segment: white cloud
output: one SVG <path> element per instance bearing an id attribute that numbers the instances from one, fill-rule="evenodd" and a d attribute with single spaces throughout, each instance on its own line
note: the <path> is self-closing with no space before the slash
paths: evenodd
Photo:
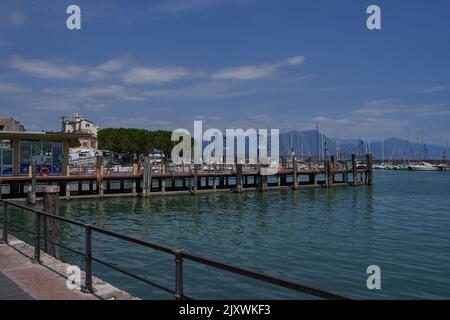
<path id="1" fill-rule="evenodd" d="M 8 20 L 14 27 L 18 27 L 23 25 L 26 21 L 26 16 L 19 12 L 13 12 L 8 15 Z"/>
<path id="2" fill-rule="evenodd" d="M 47 61 L 41 60 L 27 60 L 22 58 L 18 56 L 15 56 L 9 59 L 9 67 L 20 71 L 24 73 L 27 73 L 39 78 L 54 79 L 67 79 L 76 78 L 83 74 L 84 68 L 81 66 L 75 65 L 71 65 L 55 64 Z"/>
<path id="3" fill-rule="evenodd" d="M 305 61 L 306 60 L 304 56 L 298 55 L 300 56 L 297 56 L 291 57 L 287 59 L 287 64 L 291 66 L 295 66 L 303 64 Z"/>
<path id="4" fill-rule="evenodd" d="M 30 89 L 25 87 L 9 83 L 1 82 L 0 83 L 0 92 L 3 93 L 13 93 L 11 94 L 18 93 L 22 93 L 31 91 Z"/>
<path id="5" fill-rule="evenodd" d="M 221 5 L 225 3 L 225 0 L 171 0 L 165 1 L 160 3 L 152 8 L 158 13 L 176 13 L 190 11 L 207 9 Z"/>
<path id="6" fill-rule="evenodd" d="M 279 62 L 262 64 L 263 65 L 250 65 L 228 68 L 221 70 L 217 72 L 211 76 L 215 79 L 236 80 L 251 80 L 269 77 L 280 68 L 283 66 L 297 66 L 303 64 L 305 61 L 305 56 L 297 56 L 291 57 L 283 61 Z"/>
<path id="7" fill-rule="evenodd" d="M 427 94 L 430 93 L 440 92 L 449 90 L 449 87 L 444 85 L 438 85 L 440 86 L 435 86 L 422 89 L 420 92 L 421 93 Z"/>
<path id="8" fill-rule="evenodd" d="M 176 67 L 154 68 L 138 67 L 134 67 L 124 73 L 123 77 L 123 81 L 128 84 L 158 83 L 164 83 L 172 81 L 181 79 L 187 77 L 189 74 L 188 70 L 182 67 Z"/>
<path id="9" fill-rule="evenodd" d="M 238 80 L 250 80 L 268 77 L 274 73 L 278 68 L 280 64 L 266 64 L 262 65 L 251 65 L 224 69 L 214 74 L 213 77 L 215 79 Z"/>
<path id="10" fill-rule="evenodd" d="M 117 73 L 122 70 L 126 66 L 128 59 L 123 57 L 111 59 L 96 66 L 92 66 L 69 64 L 62 62 L 54 62 L 45 60 L 31 59 L 26 59 L 19 56 L 12 56 L 8 61 L 7 65 L 11 68 L 38 78 L 67 80 L 74 79 L 81 79 L 96 80 L 104 78 L 109 74 Z"/>

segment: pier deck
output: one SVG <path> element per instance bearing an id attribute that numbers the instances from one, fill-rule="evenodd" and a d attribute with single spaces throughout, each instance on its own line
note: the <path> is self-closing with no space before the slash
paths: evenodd
<path id="1" fill-rule="evenodd" d="M 205 192 L 228 191 L 241 192 L 245 190 L 255 190 L 266 191 L 286 188 L 299 189 L 309 187 L 323 187 L 330 188 L 334 186 L 372 184 L 373 178 L 373 171 L 370 154 L 367 158 L 368 166 L 361 168 L 356 166 L 356 161 L 352 159 L 353 165 L 349 167 L 342 167 L 330 161 L 326 163 L 325 168 L 312 167 L 307 169 L 295 167 L 290 168 L 282 167 L 271 175 L 263 175 L 257 168 L 247 168 L 243 165 L 235 164 L 233 170 L 207 171 L 201 170 L 200 165 L 195 165 L 183 172 L 171 172 L 166 168 L 157 172 L 146 169 L 124 173 L 112 173 L 102 167 L 94 173 L 60 176 L 20 176 L 0 177 L 1 199 L 22 198 L 32 201 L 42 196 L 42 187 L 46 185 L 60 185 L 60 197 L 68 200 L 72 198 L 86 198 L 116 196 L 142 196 L 178 194 L 188 193 L 193 194 Z"/>

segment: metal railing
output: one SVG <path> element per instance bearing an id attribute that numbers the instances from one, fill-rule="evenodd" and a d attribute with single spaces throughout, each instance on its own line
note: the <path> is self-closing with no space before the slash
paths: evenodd
<path id="1" fill-rule="evenodd" d="M 171 248 L 132 237 L 99 227 L 52 214 L 10 201 L 0 200 L 3 204 L 4 208 L 3 217 L 3 235 L 2 239 L 4 243 L 8 244 L 8 234 L 10 226 L 34 236 L 34 254 L 33 261 L 37 263 L 41 263 L 41 241 L 47 242 L 81 256 L 84 257 L 85 279 L 82 289 L 84 292 L 93 293 L 94 291 L 92 279 L 93 275 L 92 262 L 94 261 L 98 263 L 137 280 L 157 288 L 173 295 L 178 300 L 188 300 L 192 299 L 184 294 L 183 281 L 183 261 L 187 260 L 218 269 L 261 281 L 267 283 L 324 299 L 337 300 L 345 300 L 349 298 L 334 293 L 311 287 L 295 282 L 282 279 L 258 272 L 250 270 L 191 254 L 183 250 Z M 141 246 L 161 252 L 173 255 L 175 264 L 175 286 L 174 290 L 163 286 L 111 264 L 98 258 L 93 256 L 92 249 L 92 233 L 95 232 Z M 85 232 L 85 248 L 83 252 L 68 247 L 41 236 L 41 223 L 43 218 L 55 219 L 57 221 L 84 228 Z M 34 215 L 34 228 L 33 232 L 10 222 L 8 206 L 16 207 Z"/>

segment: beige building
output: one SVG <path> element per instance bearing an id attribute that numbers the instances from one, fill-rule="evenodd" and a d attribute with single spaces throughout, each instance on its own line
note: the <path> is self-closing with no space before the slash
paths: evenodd
<path id="1" fill-rule="evenodd" d="M 12 118 L 6 119 L 0 118 L 0 133 L 1 131 L 8 132 L 24 132 L 25 130 L 24 126 L 19 122 L 15 120 L 15 119 L 11 117 Z"/>
<path id="2" fill-rule="evenodd" d="M 80 147 L 75 149 L 97 149 L 98 147 L 97 135 L 99 130 L 99 126 L 94 122 L 89 120 L 85 117 L 78 114 L 68 117 L 63 117 L 62 128 L 62 132 L 67 133 L 76 133 L 87 134 L 91 136 L 80 138 Z"/>

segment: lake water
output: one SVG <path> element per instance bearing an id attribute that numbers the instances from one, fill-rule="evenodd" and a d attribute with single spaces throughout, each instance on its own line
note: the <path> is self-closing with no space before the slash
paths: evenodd
<path id="1" fill-rule="evenodd" d="M 329 189 L 286 190 L 265 192 L 225 193 L 162 197 L 143 199 L 118 198 L 99 201 L 89 200 L 61 202 L 61 215 L 164 245 L 184 249 L 195 254 L 259 271 L 351 297 L 365 299 L 395 299 L 414 298 L 437 299 L 450 299 L 450 172 L 436 172 L 380 171 L 375 173 L 375 185 L 371 187 L 340 187 Z M 303 299 L 303 295 L 186 261 L 185 266 L 185 294 L 194 298 L 229 299 Z M 174 288 L 174 262 L 172 256 L 136 246 L 94 233 L 93 255 L 170 288 Z M 172 299 L 170 295 L 134 280 L 94 262 L 94 275 L 142 298 Z M 83 250 L 85 233 L 80 228 L 63 225 L 62 230 L 62 241 L 71 247 Z M 369 265 L 378 265 L 381 269 L 381 290 L 368 290 L 366 286 L 367 275 L 366 270 Z M 13 219 L 31 227 L 32 220 L 14 209 Z M 82 265 L 81 259 L 63 251 L 61 257 L 69 262 Z"/>

